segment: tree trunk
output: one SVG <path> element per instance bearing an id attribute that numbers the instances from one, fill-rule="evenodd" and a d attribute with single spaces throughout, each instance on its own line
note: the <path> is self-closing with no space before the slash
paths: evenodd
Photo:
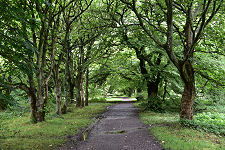
<path id="1" fill-rule="evenodd" d="M 76 81 L 75 85 L 76 89 L 76 107 L 82 107 L 83 103 L 82 105 L 82 96 L 81 98 L 82 94 L 81 92 L 82 88 L 81 90 L 82 85 L 81 87 L 82 81 L 83 80 L 82 77 L 83 79 L 82 75 L 83 77 L 82 73 L 83 75 L 81 68 L 81 66 L 78 66 L 78 72 L 76 77 Z M 78 64 L 80 65 L 80 61 Z"/>
<path id="2" fill-rule="evenodd" d="M 70 91 L 67 90 L 67 88 L 70 88 L 71 79 L 70 74 L 71 76 L 70 67 L 71 61 L 70 57 L 71 51 L 69 48 L 69 44 L 67 40 L 68 40 L 69 32 L 70 31 L 66 31 L 65 39 L 65 43 L 64 48 L 66 52 L 66 56 L 65 69 L 65 75 L 64 86 L 64 90 L 65 102 L 62 108 L 62 113 L 65 114 L 67 113 L 67 108 L 69 104 L 70 103 L 71 103 L 70 95 Z"/>
<path id="3" fill-rule="evenodd" d="M 185 86 L 184 89 L 182 96 L 182 99 L 180 107 L 180 118 L 183 119 L 187 119 L 192 120 L 193 118 L 193 106 L 195 95 L 195 90 L 193 88 Z"/>
<path id="4" fill-rule="evenodd" d="M 147 86 L 148 94 L 148 98 L 157 96 L 158 92 L 158 89 L 160 81 L 160 73 L 158 73 L 156 80 L 153 82 L 147 81 Z"/>
<path id="5" fill-rule="evenodd" d="M 38 119 L 37 117 L 37 113 L 36 98 L 35 93 L 34 92 L 36 91 L 30 90 L 30 94 L 29 92 L 28 96 L 30 104 L 31 118 L 31 122 L 33 123 L 37 123 Z"/>
<path id="6" fill-rule="evenodd" d="M 53 72 L 54 86 L 54 90 L 56 102 L 56 114 L 61 115 L 62 113 L 62 107 L 61 109 L 62 103 L 62 91 L 61 86 L 62 88 L 62 83 L 59 76 L 59 67 L 61 63 L 61 53 L 59 57 L 60 57 L 58 64 L 55 63 L 53 68 Z"/>
<path id="7" fill-rule="evenodd" d="M 69 89 L 70 87 L 69 91 L 70 99 L 70 103 L 74 103 L 74 84 L 72 83 L 68 84 L 70 85 Z"/>
<path id="8" fill-rule="evenodd" d="M 40 37 L 42 33 L 43 35 L 43 36 L 42 42 L 40 38 L 39 45 L 38 49 L 39 53 L 37 53 L 37 66 L 39 67 L 37 75 L 37 121 L 40 122 L 44 121 L 45 119 L 44 105 L 45 83 L 45 76 L 46 58 L 48 57 L 46 57 L 48 49 L 48 36 L 49 30 L 45 31 L 46 28 L 44 23 L 42 23 L 43 34 L 42 32 L 40 35 Z"/>
<path id="9" fill-rule="evenodd" d="M 87 66 L 86 79 L 86 83 L 85 96 L 85 106 L 88 106 L 88 102 L 89 92 L 88 90 L 89 86 L 89 69 Z"/>
<path id="10" fill-rule="evenodd" d="M 67 88 L 69 88 L 68 82 L 69 84 L 69 78 L 68 67 L 66 67 L 65 72 L 65 77 L 66 75 L 64 82 L 64 91 L 65 101 L 63 106 L 61 110 L 62 110 L 62 114 L 66 114 L 67 113 L 67 109 L 69 105 L 71 102 L 70 95 L 70 91 L 67 90 Z M 67 63 L 66 65 L 68 65 Z"/>
<path id="11" fill-rule="evenodd" d="M 151 82 L 149 81 L 147 81 L 147 89 L 148 99 L 150 96 L 152 91 L 151 88 Z"/>
<path id="12" fill-rule="evenodd" d="M 70 99 L 70 95 L 68 94 L 70 94 L 68 90 L 67 91 L 68 86 L 68 82 L 66 79 L 65 83 L 66 82 L 64 85 L 64 90 L 65 102 L 61 110 L 62 110 L 62 114 L 66 114 L 67 113 L 67 109 L 71 101 Z"/>
<path id="13" fill-rule="evenodd" d="M 56 114 L 61 115 L 62 114 L 61 107 L 62 100 L 61 93 L 61 81 L 60 80 L 56 83 L 54 91 L 56 96 Z"/>
<path id="14" fill-rule="evenodd" d="M 141 50 L 135 49 L 136 51 L 136 55 L 140 62 L 139 64 L 141 72 L 141 73 L 146 81 L 147 82 L 147 86 L 148 98 L 157 96 L 158 91 L 158 87 L 160 80 L 160 73 L 157 74 L 157 79 L 156 77 L 155 82 L 151 82 L 150 79 L 147 69 L 146 70 L 145 60 L 142 54 L 141 55 L 141 51 L 143 51 L 143 47 L 141 48 L 139 49 Z M 159 65 L 161 61 L 161 54 L 160 54 L 157 60 L 156 64 Z"/>
<path id="15" fill-rule="evenodd" d="M 80 91 L 80 85 L 79 85 L 77 86 L 76 87 L 76 107 L 81 107 L 81 91 L 80 93 L 81 89 Z"/>
<path id="16" fill-rule="evenodd" d="M 32 123 L 36 123 L 38 122 L 37 113 L 37 98 L 35 85 L 34 80 L 33 72 L 31 73 L 29 73 L 27 74 L 28 78 L 29 88 L 26 92 L 28 96 L 30 104 L 31 117 L 31 121 Z M 29 58 L 30 61 L 33 61 L 31 60 L 33 59 Z"/>
<path id="17" fill-rule="evenodd" d="M 149 97 L 153 97 L 157 96 L 158 92 L 158 87 L 159 83 L 157 82 L 150 82 L 150 84 L 148 86 L 148 97 L 151 98 Z"/>
<path id="18" fill-rule="evenodd" d="M 82 72 L 81 78 L 81 82 L 80 86 L 81 92 L 80 90 L 81 102 L 81 107 L 84 107 L 85 103 L 84 100 L 84 90 L 83 86 L 84 80 L 84 75 Z"/>
<path id="19" fill-rule="evenodd" d="M 37 100 L 36 104 L 37 108 L 37 122 L 41 122 L 44 121 L 45 117 L 44 108 L 44 81 L 43 77 L 44 71 L 43 72 L 44 67 L 42 63 L 41 65 L 41 61 L 42 60 L 38 59 L 38 64 L 40 67 L 38 71 L 37 82 Z"/>
<path id="20" fill-rule="evenodd" d="M 62 114 L 66 114 L 67 113 L 67 109 L 69 105 L 70 101 L 69 93 L 66 89 L 65 91 L 65 99 L 66 99 L 64 104 L 61 110 L 62 112 Z"/>
<path id="21" fill-rule="evenodd" d="M 43 76 L 42 75 L 42 71 L 39 72 L 38 87 L 38 92 L 37 107 L 37 121 L 40 122 L 44 121 L 45 117 L 44 108 L 44 88 L 43 83 L 44 81 L 42 80 Z"/>
<path id="22" fill-rule="evenodd" d="M 195 95 L 195 87 L 194 70 L 192 64 L 188 59 L 179 69 L 181 77 L 184 83 L 185 84 L 180 107 L 180 118 L 183 119 L 187 119 L 192 120 L 193 118 L 193 106 Z"/>

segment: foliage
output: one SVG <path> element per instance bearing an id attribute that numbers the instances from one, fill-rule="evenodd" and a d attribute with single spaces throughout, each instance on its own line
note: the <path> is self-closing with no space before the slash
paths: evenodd
<path id="1" fill-rule="evenodd" d="M 198 130 L 203 130 L 209 132 L 216 133 L 214 134 L 219 134 L 224 136 L 225 134 L 225 115 L 223 113 L 219 113 L 203 112 L 204 113 L 200 113 L 196 115 L 195 115 L 193 120 L 182 120 L 182 123 L 186 126 L 197 129 Z"/>
<path id="2" fill-rule="evenodd" d="M 159 98 L 161 97 L 155 96 L 157 97 L 149 98 L 141 100 L 141 106 L 144 107 L 145 110 L 151 110 L 156 112 L 160 112 L 164 111 L 162 104 L 163 103 L 161 99 Z"/>
<path id="3" fill-rule="evenodd" d="M 3 94 L 0 94 L 0 110 L 4 110 L 5 109 L 9 106 L 15 105 L 15 102 L 12 96 Z"/>

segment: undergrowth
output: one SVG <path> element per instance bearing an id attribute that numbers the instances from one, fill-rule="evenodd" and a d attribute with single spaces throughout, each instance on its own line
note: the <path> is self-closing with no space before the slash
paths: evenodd
<path id="1" fill-rule="evenodd" d="M 203 130 L 207 132 L 211 132 L 220 135 L 225 135 L 225 114 L 221 113 L 202 112 L 204 113 L 200 113 L 196 115 L 195 115 L 193 120 L 182 120 L 182 123 L 186 126 L 200 130 Z"/>

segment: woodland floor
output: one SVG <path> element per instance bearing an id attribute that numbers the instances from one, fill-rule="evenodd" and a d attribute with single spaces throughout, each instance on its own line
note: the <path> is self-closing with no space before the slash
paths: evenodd
<path id="1" fill-rule="evenodd" d="M 133 103 L 125 102 L 127 103 L 122 103 L 111 106 L 106 112 L 102 114 L 102 119 L 97 122 L 92 129 L 85 140 L 78 143 L 72 144 L 74 143 L 68 143 L 68 145 L 60 149 L 67 150 L 65 149 L 88 150 L 161 150 L 162 148 L 159 143 L 155 140 L 153 136 L 149 134 L 149 128 L 142 123 L 138 116 L 138 109 L 134 107 Z"/>

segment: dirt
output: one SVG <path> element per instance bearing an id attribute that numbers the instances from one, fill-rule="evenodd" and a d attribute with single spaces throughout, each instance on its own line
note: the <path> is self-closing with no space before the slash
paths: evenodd
<path id="1" fill-rule="evenodd" d="M 132 103 L 121 103 L 113 106 L 108 109 L 108 111 L 102 114 L 102 119 L 97 122 L 93 127 L 87 136 L 84 141 L 68 143 L 66 147 L 60 149 L 67 150 L 65 149 L 84 150 L 161 150 L 163 149 L 160 145 L 149 132 L 148 126 L 145 126 L 140 120 L 138 116 L 138 109 L 134 107 Z"/>

